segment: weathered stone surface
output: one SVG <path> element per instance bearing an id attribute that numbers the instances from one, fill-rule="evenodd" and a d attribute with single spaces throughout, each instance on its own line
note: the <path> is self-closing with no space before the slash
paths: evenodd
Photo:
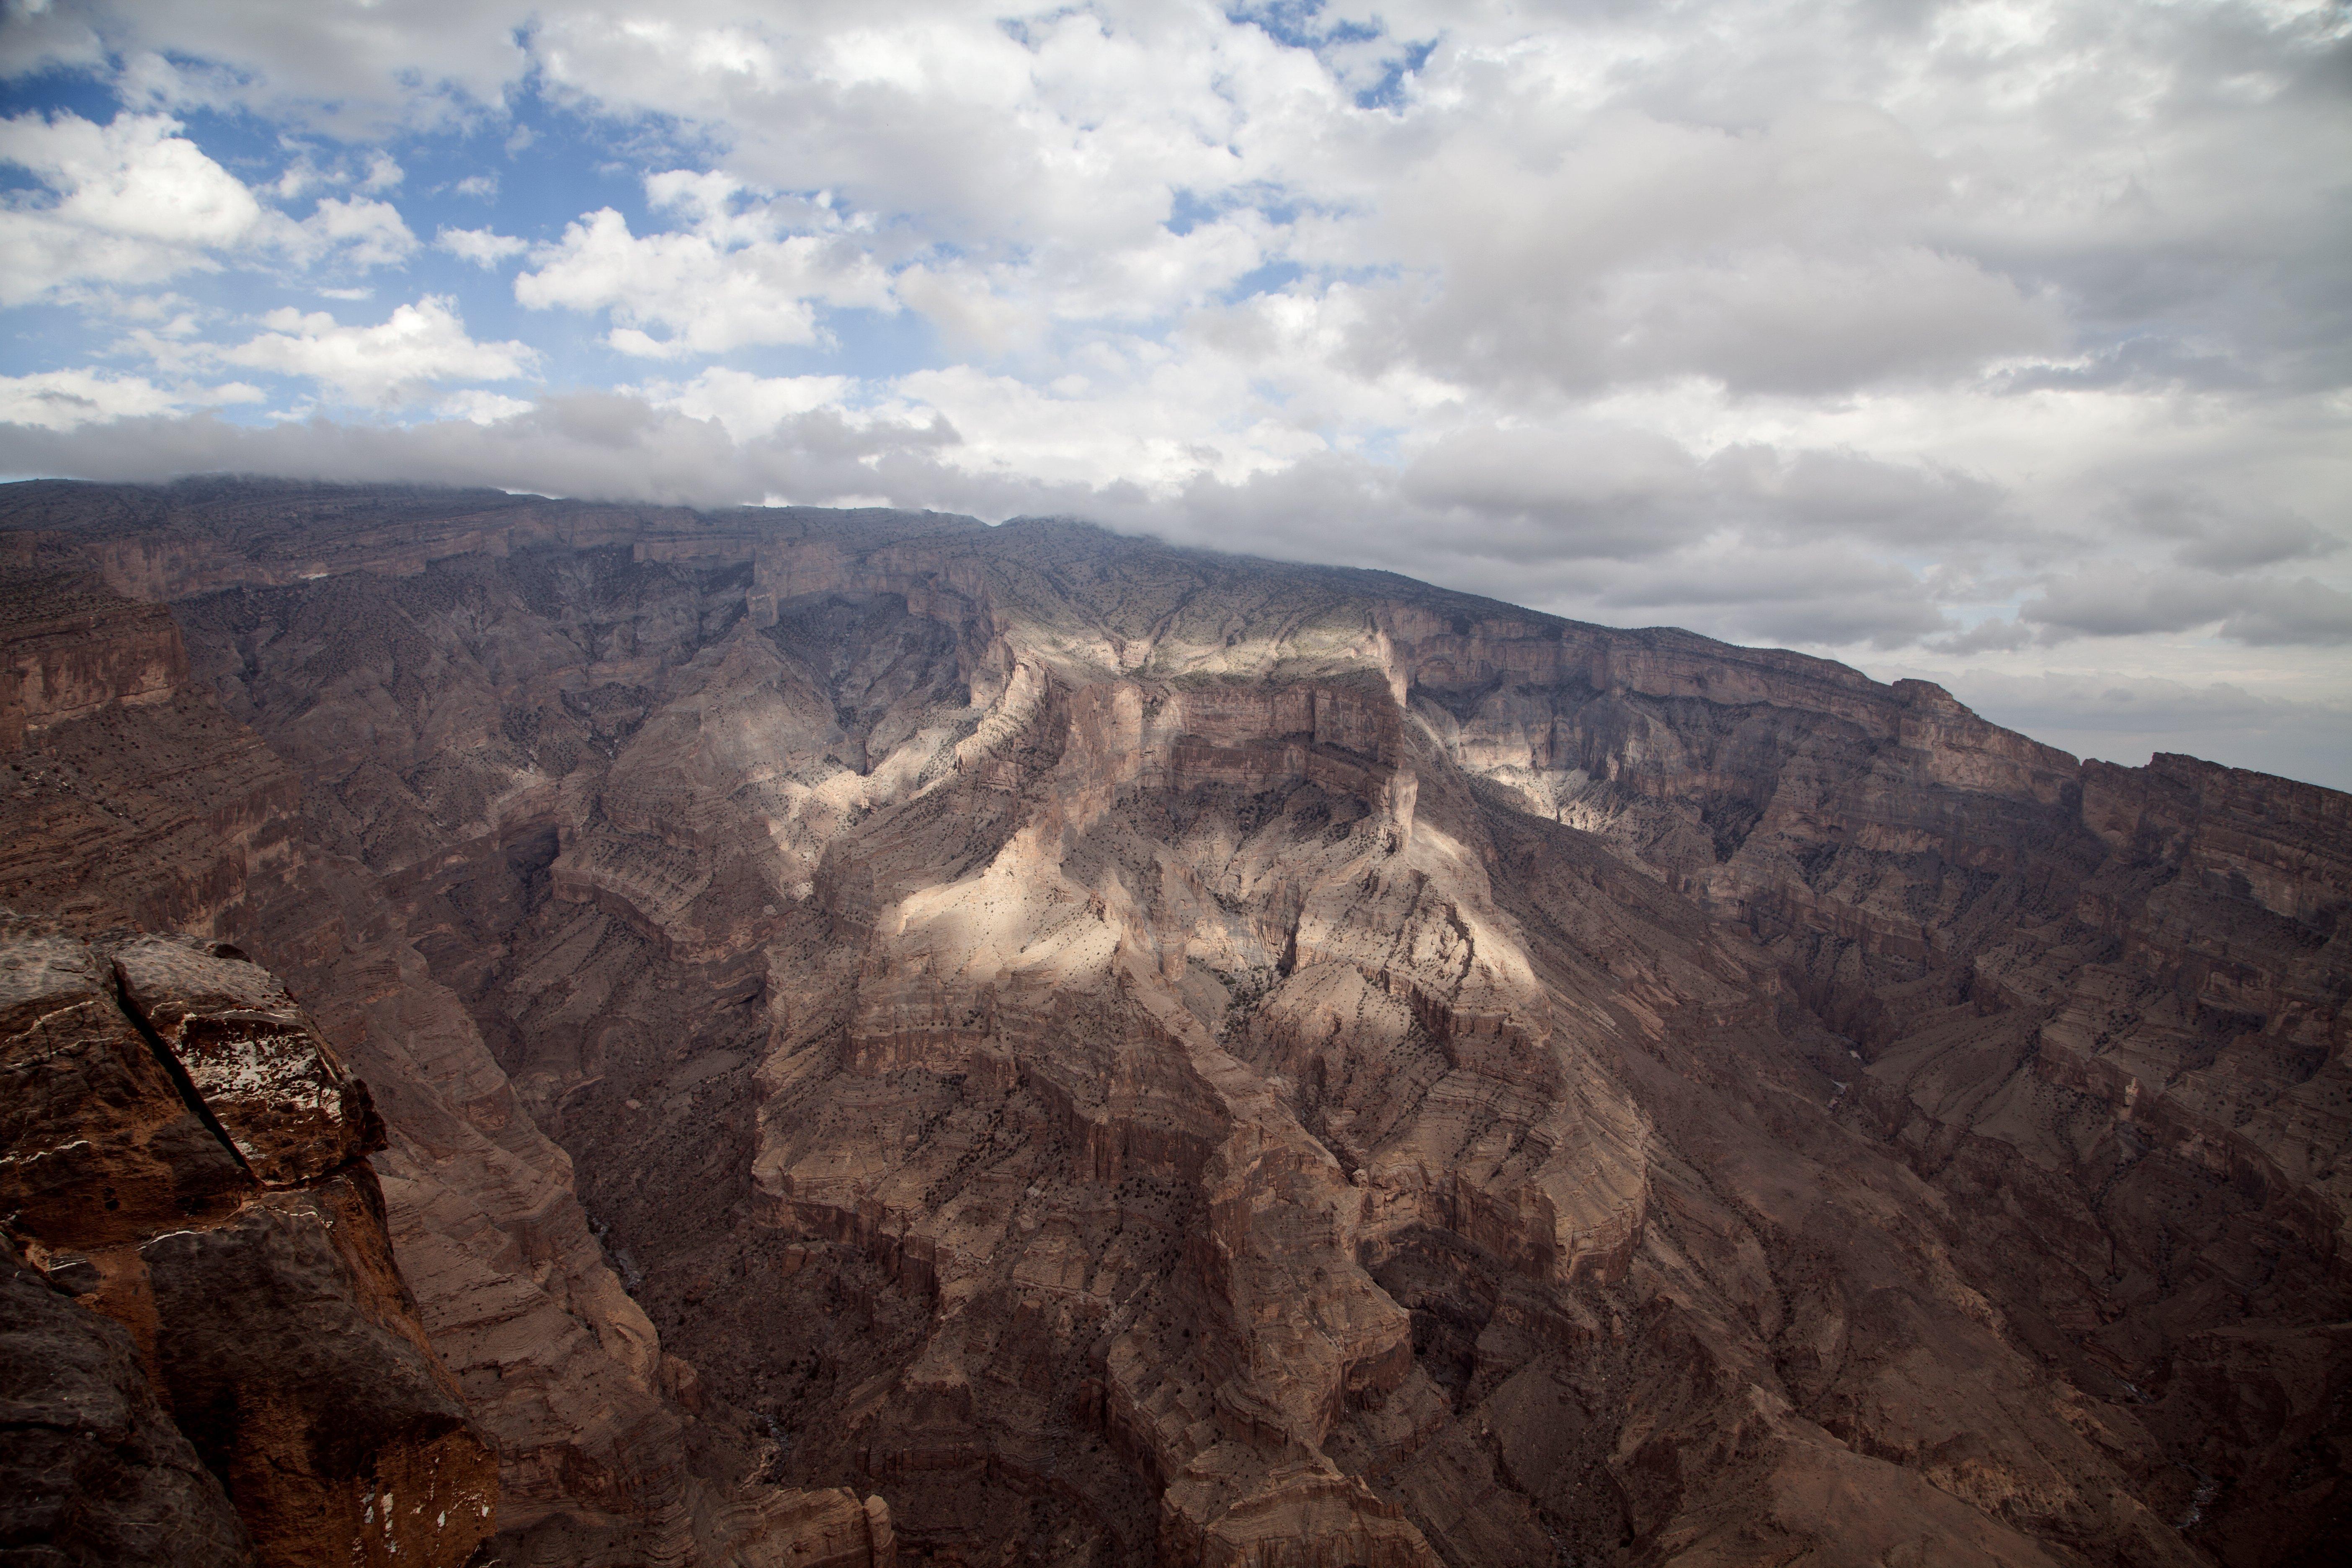
<path id="1" fill-rule="evenodd" d="M 16 749 L 34 731 L 110 707 L 163 702 L 187 682 L 186 652 L 168 613 L 161 605 L 131 600 L 106 589 L 88 569 L 31 561 L 0 564 L 0 643 L 9 653 L 0 668 L 0 748 Z"/>
<path id="2" fill-rule="evenodd" d="M 117 963 L 51 924 L 10 916 L 0 921 L 0 1058 L 9 1095 L 0 1105 L 0 1175 L 9 1232 L 41 1248 L 50 1276 L 79 1300 L 58 1299 L 66 1319 L 88 1319 L 78 1342 L 139 1369 L 135 1388 L 89 1357 L 27 1361 L 25 1399 L 88 1404 L 103 1372 L 121 1405 L 61 1436 L 31 1415 L 0 1433 L 0 1461 L 51 1480 L 88 1472 L 94 1496 L 121 1494 L 125 1551 L 168 1562 L 170 1546 L 141 1545 L 142 1475 L 201 1458 L 244 1523 L 236 1552 L 266 1564 L 429 1563 L 458 1568 L 495 1527 L 497 1463 L 430 1346 L 393 1256 L 381 1196 L 362 1154 L 366 1099 L 268 973 L 193 938 L 106 940 Z M 295 1060 L 292 1073 L 223 1075 L 202 1029 L 226 1026 L 233 1044 Z M 93 1539 L 89 1519 L 53 1498 L 54 1528 Z M 121 1450 L 121 1475 L 89 1457 L 92 1445 Z M 29 1272 L 8 1286 L 18 1308 L 32 1300 Z M 170 1414 L 143 1415 L 151 1378 Z M 194 1071 L 176 1072 L 167 1031 Z M 319 1117 L 321 1085 L 333 1096 L 331 1118 Z M 274 1182 L 265 1190 L 246 1169 L 248 1159 Z M 196 1520 L 188 1549 L 210 1550 Z M 69 1562 L 111 1560 L 79 1546 Z"/>
<path id="3" fill-rule="evenodd" d="M 278 979 L 227 944 L 178 936 L 145 936 L 111 947 L 109 957 L 124 1002 L 134 1017 L 170 1052 L 227 1140 L 257 1180 L 269 1186 L 306 1184 L 382 1144 L 383 1133 L 362 1083 L 347 1071 Z"/>
<path id="4" fill-rule="evenodd" d="M 1994 729 L 1932 687 L 1671 632 L 1584 627 L 1382 577 L 1214 558 L 1061 524 L 797 511 L 700 514 L 502 498 L 219 486 L 143 491 L 40 486 L 0 496 L 127 589 L 174 602 L 199 678 L 303 778 L 302 849 L 221 910 L 233 933 L 287 973 L 384 1098 L 395 1230 L 435 1337 L 505 1452 L 513 1509 L 497 1550 L 520 1562 L 723 1559 L 763 1430 L 766 1477 L 881 1496 L 905 1552 L 945 1562 L 2321 1562 L 2347 1531 L 2345 797 L 2179 759 L 2110 770 Z"/>
<path id="5" fill-rule="evenodd" d="M 156 1053 L 120 1009 L 110 980 L 88 945 L 48 922 L 0 914 L 0 1224 L 48 1247 L 85 1251 L 115 1247 L 179 1226 L 205 1223 L 236 1209 L 253 1185 L 234 1154 L 223 1147 Z"/>
<path id="6" fill-rule="evenodd" d="M 75 1303 L 0 1237 L 0 1563 L 86 1568 L 243 1568 L 255 1561 L 246 1532 L 220 1486 L 156 1399 L 123 1329 Z"/>
<path id="7" fill-rule="evenodd" d="M 697 1437 L 674 1401 L 656 1334 L 607 1266 L 572 1192 L 569 1160 L 532 1125 L 456 995 L 430 977 L 373 873 L 306 833 L 296 780 L 253 733 L 203 691 L 182 687 L 152 702 L 142 689 L 97 693 L 85 709 L 36 728 L 13 763 L 0 813 L 0 885 L 86 934 L 119 926 L 179 926 L 236 938 L 299 985 L 310 1015 L 383 1093 L 392 1143 L 375 1157 L 394 1197 L 389 1216 L 423 1323 L 507 1466 L 499 1521 L 515 1533 L 559 1514 L 575 1523 L 559 1559 L 568 1563 L 668 1561 L 716 1550 L 742 1510 L 725 1502 L 749 1461 L 731 1437 Z M 131 1324 L 152 1365 L 156 1328 L 151 1283 L 135 1247 L 112 1246 L 73 1265 L 91 1300 Z M 95 1229 L 79 1177 L 50 1155 L 73 1245 L 98 1248 L 154 1233 L 137 1216 Z M 249 1191 L 235 1154 L 192 1123 L 182 1139 L 232 1187 Z M 69 1109 L 88 1099 L 55 1094 L 27 1104 Z M 71 1150 L 79 1131 L 69 1125 L 46 1146 Z M 211 957 L 209 938 L 181 944 Z"/>
<path id="8" fill-rule="evenodd" d="M 373 1177 L 362 1165 L 304 1191 L 263 1195 L 219 1227 L 166 1234 L 140 1247 L 157 1315 L 156 1358 L 179 1425 L 226 1486 L 265 1563 L 462 1565 L 492 1531 L 498 1495 L 496 1458 L 470 1426 L 451 1378 L 436 1363 L 394 1267 Z"/>

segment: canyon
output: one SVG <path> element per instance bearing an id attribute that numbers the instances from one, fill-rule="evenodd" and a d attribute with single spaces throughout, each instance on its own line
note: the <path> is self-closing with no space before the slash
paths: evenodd
<path id="1" fill-rule="evenodd" d="M 1188 551 L 1071 521 L 791 508 L 704 511 L 469 491 L 215 479 L 161 486 L 0 485 L 0 1223 L 11 1245 L 0 1302 L 0 1560 L 43 1562 L 1194 1565 L 1308 1568 L 1497 1564 L 2315 1564 L 2352 1557 L 2351 795 L 2183 757 L 2086 763 L 1985 721 L 1937 687 L 1671 630 L 1590 626 L 1389 575 Z M 104 1497 L 73 1520 L 28 1500 Z"/>

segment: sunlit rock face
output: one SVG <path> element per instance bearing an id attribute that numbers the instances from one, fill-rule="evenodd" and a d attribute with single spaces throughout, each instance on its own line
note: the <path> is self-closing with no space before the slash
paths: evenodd
<path id="1" fill-rule="evenodd" d="M 184 648 L 76 666 L 188 672 L 26 722 L 0 897 L 152 924 L 142 898 L 270 962 L 374 1090 L 392 1238 L 427 1330 L 500 1459 L 508 1561 L 810 1561 L 869 1562 L 1281 1564 L 1643 1563 L 2291 1563 L 2348 1549 L 2346 1000 L 2352 799 L 2178 757 L 2136 770 L 2085 763 L 1983 722 L 1936 688 L 1688 636 L 1581 626 L 1386 577 L 1182 552 L 1068 523 L 794 510 L 702 514 L 477 494 L 214 484 L 156 491 L 42 485 L 0 490 L 26 559 L 67 560 L 120 601 L 168 604 Z M 203 831 L 148 756 L 221 776 L 222 849 L 210 880 L 66 872 L 45 823 L 200 863 Z"/>

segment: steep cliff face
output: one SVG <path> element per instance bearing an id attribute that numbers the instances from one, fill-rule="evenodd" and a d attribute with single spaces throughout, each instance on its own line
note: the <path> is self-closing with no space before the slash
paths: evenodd
<path id="1" fill-rule="evenodd" d="M 327 1516 L 268 1489 L 287 1474 L 335 1473 L 384 1445 L 341 1405 L 417 1375 L 320 1351 L 351 1332 L 304 1319 L 265 1332 L 271 1303 L 397 1297 L 394 1331 L 425 1346 L 437 1397 L 493 1444 L 506 1485 L 478 1472 L 488 1450 L 472 1435 L 471 1470 L 427 1443 L 421 1461 L 386 1467 L 383 1486 L 413 1515 L 459 1470 L 472 1486 L 458 1563 L 496 1522 L 505 1549 L 537 1531 L 547 1562 L 697 1558 L 699 1542 L 740 1542 L 742 1563 L 783 1562 L 867 1516 L 855 1497 L 732 1491 L 757 1455 L 732 1436 L 701 1434 L 675 1394 L 692 1371 L 662 1359 L 654 1331 L 604 1262 L 572 1193 L 569 1162 L 519 1110 L 462 1005 L 430 976 L 366 868 L 321 849 L 302 817 L 298 777 L 205 689 L 190 684 L 179 630 L 36 539 L 6 602 L 31 607 L 0 634 L 17 668 L 96 670 L 69 704 L 38 708 L 7 762 L 9 789 L 0 805 L 0 897 L 58 919 L 58 943 L 101 938 L 87 1013 L 102 1020 L 105 1048 L 26 1037 L 0 1119 L 0 1224 L 34 1247 L 97 1248 L 68 1272 L 105 1281 L 84 1296 L 140 1329 L 147 1373 L 174 1377 L 203 1412 L 180 1417 L 211 1467 L 285 1530 L 255 1530 L 265 1561 L 308 1561 L 371 1508 L 369 1493 L 343 1489 Z M 131 942 L 130 930 L 191 928 L 247 942 L 301 991 L 306 1016 L 275 975 L 180 942 Z M 340 1039 L 392 1116 L 391 1147 L 349 1079 L 289 1042 Z M 363 1135 L 379 1150 L 362 1179 L 339 1173 Z M 389 1516 L 367 1520 L 379 1551 L 404 1547 Z M 156 1300 L 173 1331 L 156 1339 Z"/>
<path id="2" fill-rule="evenodd" d="M 109 1319 L 86 1310 L 0 1239 L 0 1552 L 28 1562 L 37 1551 L 53 1562 L 169 1565 L 173 1568 L 239 1568 L 253 1562 L 249 1539 L 221 1487 L 156 1398 L 128 1332 Z"/>
<path id="3" fill-rule="evenodd" d="M 24 486 L 5 493 L 26 552 L 68 552 L 121 593 L 171 603 L 198 689 L 41 730 L 26 755 L 63 756 L 77 724 L 160 735 L 174 701 L 215 717 L 300 783 L 216 918 L 284 972 L 378 1088 L 394 1240 L 433 1340 L 501 1456 L 513 1561 L 581 1561 L 622 1541 L 755 1541 L 795 1507 L 834 1510 L 842 1550 L 958 1563 L 2318 1563 L 2348 1544 L 2345 1234 L 2347 797 L 2177 758 L 2137 771 L 2087 764 L 1982 722 L 1935 688 L 1678 634 L 1583 627 L 1388 578 L 1183 552 L 1069 524 L 793 510 L 705 515 L 437 493 Z M 803 1505 L 698 1479 L 755 1462 L 771 1482 L 878 1493 Z M 75 898 L 51 857 L 9 885 Z M 83 799 L 42 774 L 41 821 Z"/>

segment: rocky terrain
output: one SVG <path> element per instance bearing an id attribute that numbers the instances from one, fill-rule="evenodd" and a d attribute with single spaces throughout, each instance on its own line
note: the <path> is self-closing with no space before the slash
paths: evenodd
<path id="1" fill-rule="evenodd" d="M 2352 1552 L 2352 1277 L 2346 1245 L 2352 796 L 2181 758 L 2088 764 L 1980 721 L 1937 688 L 1668 631 L 1588 627 L 1385 576 L 1189 552 L 1067 522 L 792 510 L 705 513 L 478 493 L 198 481 L 160 489 L 42 483 L 3 488 L 0 899 L 56 950 L 268 966 L 343 1077 L 199 1080 L 211 1037 L 126 968 L 114 990 L 214 1113 L 235 1189 L 179 1178 L 185 1251 L 299 1189 L 268 1186 L 355 1072 L 382 1118 L 381 1211 L 434 1386 L 497 1460 L 489 1561 L 1329 1565 L 1548 1563 L 2321 1564 Z M 155 1231 L 51 1239 L 42 1224 L 90 1224 L 88 1180 L 43 1184 L 16 1165 L 6 1226 L 28 1258 L 7 1308 L 81 1333 L 52 1359 L 110 1390 L 115 1450 L 147 1455 L 120 1518 L 224 1517 L 250 1444 L 208 1426 L 85 1271 Z M 186 1092 L 91 1152 L 133 1178 L 205 1145 L 167 1114 Z M 63 1121 L 8 1129 L 12 1151 L 66 1148 Z"/>
<path id="2" fill-rule="evenodd" d="M 0 1207 L 30 1260 L 9 1249 L 0 1354 L 9 1364 L 8 1395 L 26 1404 L 0 1460 L 10 1474 L 0 1524 L 11 1548 L 54 1547 L 65 1561 L 418 1563 L 457 1568 L 492 1531 L 498 1463 L 432 1348 L 394 1260 L 378 1184 L 364 1156 L 383 1140 L 369 1097 L 275 979 L 225 942 L 122 933 L 89 945 L 48 922 L 7 917 L 0 930 Z"/>

